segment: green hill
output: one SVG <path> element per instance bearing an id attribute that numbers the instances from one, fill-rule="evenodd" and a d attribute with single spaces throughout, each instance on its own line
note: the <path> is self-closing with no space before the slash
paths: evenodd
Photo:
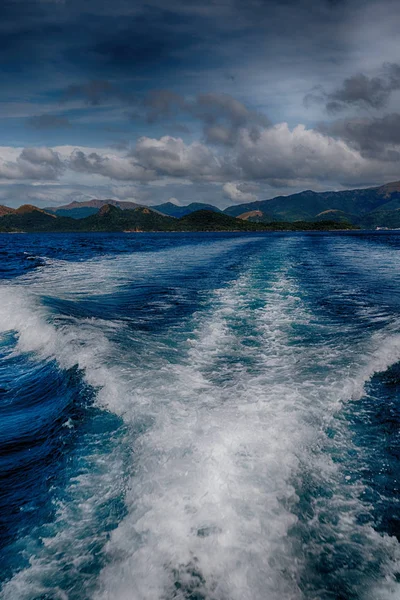
<path id="1" fill-rule="evenodd" d="M 104 205 L 97 214 L 80 220 L 75 223 L 77 231 L 168 231 L 173 229 L 175 219 L 160 214 L 146 207 L 138 207 L 131 210 L 124 210 L 112 205 Z"/>

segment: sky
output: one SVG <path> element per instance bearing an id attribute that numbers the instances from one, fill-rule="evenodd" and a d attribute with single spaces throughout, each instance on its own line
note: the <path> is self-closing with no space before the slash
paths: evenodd
<path id="1" fill-rule="evenodd" d="M 15 207 L 28 202 L 43 207 L 96 198 L 129 200 L 145 204 L 207 202 L 220 207 L 294 193 L 306 189 L 321 191 L 373 186 L 400 179 L 400 48 L 398 40 L 400 5 L 396 0 L 55 0 L 1 0 L 0 27 L 0 203 Z"/>

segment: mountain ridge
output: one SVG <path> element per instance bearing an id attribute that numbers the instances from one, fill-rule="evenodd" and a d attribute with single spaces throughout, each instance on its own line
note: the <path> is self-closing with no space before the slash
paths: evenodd
<path id="1" fill-rule="evenodd" d="M 319 219 L 321 214 L 331 211 L 333 220 L 343 221 L 343 214 L 347 220 L 355 225 L 363 226 L 363 217 L 377 210 L 383 205 L 396 202 L 400 208 L 400 180 L 380 186 L 350 190 L 318 192 L 307 190 L 287 196 L 280 196 L 267 200 L 261 200 L 228 207 L 224 210 L 224 214 L 237 217 L 256 211 L 261 212 L 264 217 L 259 217 L 259 221 L 283 220 L 293 222 L 299 220 L 315 221 Z M 390 225 L 390 211 L 386 211 L 386 219 Z M 368 220 L 373 223 L 373 218 Z"/>

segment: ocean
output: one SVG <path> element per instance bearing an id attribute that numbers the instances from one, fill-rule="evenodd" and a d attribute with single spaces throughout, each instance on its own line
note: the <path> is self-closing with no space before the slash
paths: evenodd
<path id="1" fill-rule="evenodd" d="M 95 234 L 1 235 L 0 240 L 0 599 L 5 600 L 393 600 L 400 598 L 400 233 L 333 233 Z"/>

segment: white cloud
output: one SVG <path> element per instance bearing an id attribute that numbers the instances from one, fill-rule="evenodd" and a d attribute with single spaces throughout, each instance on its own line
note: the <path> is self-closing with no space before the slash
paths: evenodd
<path id="1" fill-rule="evenodd" d="M 251 202 L 257 200 L 257 195 L 248 191 L 245 191 L 245 188 L 243 188 L 243 184 L 231 182 L 227 182 L 229 183 L 224 184 L 223 189 L 224 196 L 233 202 L 238 203 Z"/>
<path id="2" fill-rule="evenodd" d="M 187 144 L 180 138 L 176 138 L 169 136 L 164 136 L 159 139 L 144 137 L 140 137 L 133 152 L 134 156 L 142 166 L 155 172 L 160 176 L 181 177 L 187 177 L 197 179 L 204 179 L 216 177 L 220 169 L 220 164 L 218 159 L 206 145 L 198 142 Z"/>
<path id="3" fill-rule="evenodd" d="M 133 200 L 137 199 L 138 195 L 138 190 L 136 186 L 130 185 L 111 185 L 110 188 L 110 193 L 112 197 L 121 200 Z"/>
<path id="4" fill-rule="evenodd" d="M 146 184 L 159 188 L 171 185 L 210 183 L 223 184 L 222 192 L 226 198 L 234 202 L 247 202 L 256 199 L 258 190 L 248 184 L 261 184 L 283 189 L 288 187 L 297 188 L 326 185 L 330 187 L 368 185 L 398 179 L 399 155 L 394 151 L 383 161 L 376 157 L 362 155 L 358 148 L 343 140 L 331 136 L 325 131 L 319 131 L 299 125 L 291 129 L 286 122 L 270 127 L 266 127 L 255 131 L 244 127 L 238 130 L 237 140 L 233 146 L 212 147 L 198 141 L 187 143 L 180 137 L 165 136 L 158 138 L 140 137 L 130 151 L 108 148 L 91 148 L 64 146 L 49 148 L 20 148 L 0 147 L 0 178 L 5 182 L 59 182 L 70 186 L 75 185 L 100 186 L 107 180 L 116 185 L 115 195 L 133 198 L 135 193 L 132 185 Z M 400 145 L 392 148 L 400 151 Z"/>
<path id="5" fill-rule="evenodd" d="M 81 150 L 76 149 L 71 155 L 69 161 L 69 165 L 70 169 L 79 172 L 96 174 L 116 180 L 136 180 L 140 181 L 153 179 L 155 176 L 155 172 L 145 168 L 135 162 L 134 160 L 117 156 L 106 156 L 102 155 L 97 152 L 92 152 L 88 154 Z"/>
<path id="6" fill-rule="evenodd" d="M 329 136 L 312 129 L 308 129 L 302 124 L 291 130 L 285 122 L 270 128 L 264 129 L 256 139 L 246 130 L 242 130 L 236 149 L 234 164 L 240 179 L 255 180 L 263 180 L 274 185 L 285 184 L 289 181 L 319 181 L 359 185 L 363 180 L 367 184 L 372 181 L 380 181 L 384 178 L 398 177 L 398 163 L 386 163 L 376 160 L 370 160 L 361 156 L 360 152 L 350 146 L 343 141 Z"/>
<path id="7" fill-rule="evenodd" d="M 15 159 L 14 152 L 9 152 L 9 149 L 4 148 L 2 153 L 0 153 L 0 179 L 23 180 L 53 180 L 57 179 L 65 168 L 64 164 L 57 152 L 49 148 L 43 147 L 37 148 L 24 148 Z"/>

